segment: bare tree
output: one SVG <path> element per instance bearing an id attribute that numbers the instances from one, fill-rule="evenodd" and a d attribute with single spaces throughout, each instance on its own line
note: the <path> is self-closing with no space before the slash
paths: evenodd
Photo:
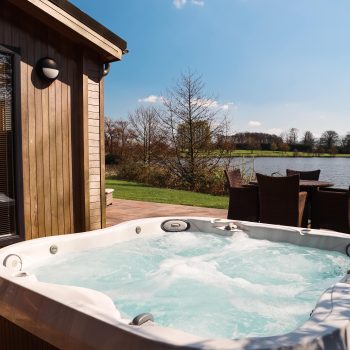
<path id="1" fill-rule="evenodd" d="M 288 132 L 288 143 L 289 145 L 293 145 L 297 144 L 298 140 L 298 133 L 300 131 L 296 128 L 291 128 Z"/>
<path id="2" fill-rule="evenodd" d="M 113 154 L 114 152 L 114 148 L 115 144 L 117 141 L 117 130 L 116 121 L 113 120 L 109 117 L 105 117 L 104 128 L 105 145 L 105 149 L 107 154 Z"/>
<path id="3" fill-rule="evenodd" d="M 319 141 L 319 146 L 327 152 L 334 153 L 336 152 L 336 147 L 338 144 L 340 139 L 338 133 L 332 130 L 328 130 L 328 131 L 323 132 Z"/>
<path id="4" fill-rule="evenodd" d="M 288 133 L 285 131 L 284 131 L 279 134 L 281 135 L 279 135 L 282 140 L 283 143 L 288 143 Z"/>
<path id="5" fill-rule="evenodd" d="M 119 120 L 117 121 L 116 122 L 117 140 L 116 147 L 116 154 L 119 156 L 121 160 L 125 160 L 131 155 L 132 149 L 132 143 L 135 137 L 135 136 L 130 128 L 130 125 L 128 121 L 124 120 Z"/>
<path id="6" fill-rule="evenodd" d="M 132 139 L 136 136 L 134 136 L 129 127 L 129 122 L 122 120 L 113 120 L 107 116 L 105 119 L 104 131 L 105 143 L 106 154 L 108 154 L 116 157 L 123 161 L 131 154 Z"/>
<path id="7" fill-rule="evenodd" d="M 312 151 L 314 149 L 315 143 L 316 141 L 314 136 L 311 131 L 305 131 L 304 135 L 303 136 L 302 143 L 306 146 L 308 147 L 309 151 Z"/>
<path id="8" fill-rule="evenodd" d="M 142 151 L 142 159 L 145 165 L 150 165 L 157 152 L 157 146 L 162 139 L 159 122 L 160 122 L 159 116 L 159 112 L 153 107 L 141 107 L 136 109 L 133 113 L 129 114 L 129 121 L 135 136 L 136 140 L 141 147 Z"/>
<path id="9" fill-rule="evenodd" d="M 209 171 L 217 165 L 222 154 L 217 154 L 216 158 L 212 158 L 213 142 L 217 140 L 218 136 L 224 134 L 225 122 L 219 121 L 217 117 L 218 111 L 215 100 L 211 97 L 204 94 L 204 84 L 201 77 L 191 72 L 181 75 L 174 87 L 168 91 L 167 95 L 163 100 L 164 110 L 161 116 L 164 135 L 166 135 L 171 147 L 173 153 L 171 157 L 167 156 L 164 160 L 168 168 L 192 190 L 196 190 L 204 173 Z"/>
<path id="10" fill-rule="evenodd" d="M 343 153 L 350 153 L 350 133 L 349 131 L 346 135 L 346 136 L 343 137 L 342 142 L 342 149 Z"/>

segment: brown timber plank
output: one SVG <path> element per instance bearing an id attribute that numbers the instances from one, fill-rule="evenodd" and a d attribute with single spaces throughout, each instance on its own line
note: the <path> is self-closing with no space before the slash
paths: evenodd
<path id="1" fill-rule="evenodd" d="M 94 203 L 90 203 L 90 208 L 93 209 L 99 209 L 101 208 L 101 204 L 100 202 L 96 202 Z"/>
<path id="2" fill-rule="evenodd" d="M 95 91 L 89 90 L 88 93 L 89 100 L 94 99 L 99 100 L 100 96 L 99 91 Z"/>
<path id="3" fill-rule="evenodd" d="M 62 156 L 63 172 L 63 195 L 64 227 L 64 233 L 71 233 L 71 224 L 70 205 L 71 201 L 70 196 L 70 180 L 69 147 L 68 143 L 69 137 L 69 131 L 68 120 L 70 116 L 68 110 L 68 89 L 67 85 L 68 73 L 68 69 L 67 67 L 68 61 L 64 56 L 61 62 L 62 86 L 62 93 L 61 97 L 62 105 L 62 140 L 63 138 L 62 146 L 63 158 Z"/>
<path id="4" fill-rule="evenodd" d="M 104 77 L 100 81 L 100 90 L 99 88 L 100 94 L 100 153 L 101 181 L 100 194 L 101 196 L 101 226 L 102 228 L 106 227 L 106 208 L 105 185 L 105 151 L 104 128 Z"/>
<path id="5" fill-rule="evenodd" d="M 89 132 L 88 136 L 89 140 L 93 140 L 98 141 L 100 140 L 100 136 L 99 133 L 95 133 Z"/>
<path id="6" fill-rule="evenodd" d="M 99 148 L 98 148 L 94 146 L 95 147 L 89 147 L 89 154 L 100 154 L 100 152 Z"/>
<path id="7" fill-rule="evenodd" d="M 93 168 L 99 168 L 100 166 L 100 161 L 98 160 L 91 161 L 90 159 L 89 165 L 90 169 Z"/>
<path id="8" fill-rule="evenodd" d="M 29 74 L 28 67 L 28 63 L 23 60 L 24 58 L 28 56 L 28 35 L 25 31 L 21 30 L 20 34 L 21 50 L 21 56 L 22 54 L 21 63 L 21 115 L 22 137 L 22 156 L 23 178 L 24 217 L 25 231 L 25 239 L 31 239 L 32 227 L 30 219 L 31 215 L 31 206 L 30 183 L 29 149 L 28 107 L 28 78 Z"/>
<path id="9" fill-rule="evenodd" d="M 96 216 L 92 216 L 91 215 L 90 224 L 94 226 L 94 229 L 100 229 L 101 227 L 101 217 L 100 213 Z"/>
<path id="10" fill-rule="evenodd" d="M 90 198 L 90 203 L 93 203 L 100 202 L 100 195 L 91 195 Z"/>
<path id="11" fill-rule="evenodd" d="M 83 82 L 82 86 L 83 92 L 82 91 L 83 99 L 83 134 L 84 156 L 84 168 L 83 172 L 84 182 L 84 197 L 85 211 L 84 209 L 85 215 L 85 229 L 88 230 L 90 229 L 90 207 L 89 184 L 89 151 L 88 128 L 88 91 L 89 85 L 87 73 L 87 59 L 85 56 L 83 59 Z"/>
<path id="12" fill-rule="evenodd" d="M 63 148 L 62 125 L 62 85 L 61 78 L 55 79 L 56 91 L 56 111 L 55 109 L 56 117 L 56 146 L 57 168 L 57 200 L 58 206 L 57 210 L 58 216 L 58 234 L 64 234 L 65 230 L 64 221 L 64 198 L 63 191 L 64 193 L 63 180 L 63 165 L 64 167 L 63 159 L 66 155 L 63 154 Z M 62 68 L 62 61 L 61 56 L 56 53 L 57 57 L 59 58 L 58 63 Z"/>
<path id="13" fill-rule="evenodd" d="M 99 92 L 99 85 L 97 84 L 89 84 L 88 89 L 89 92 Z"/>
<path id="14" fill-rule="evenodd" d="M 33 85 L 31 81 L 30 77 L 34 75 L 33 71 L 35 63 L 34 45 L 31 39 L 28 34 L 27 40 L 28 38 L 27 46 L 28 44 L 28 82 L 28 127 L 29 131 L 28 135 L 29 147 L 29 169 L 30 193 L 31 213 L 29 223 L 32 227 L 31 234 L 31 238 L 38 238 L 38 207 L 37 184 L 37 176 L 36 153 L 36 132 L 35 95 L 35 90 Z"/>
<path id="15" fill-rule="evenodd" d="M 88 124 L 89 126 L 93 126 L 99 128 L 99 126 L 100 124 L 98 119 L 95 119 L 89 118 Z"/>
<path id="16" fill-rule="evenodd" d="M 88 111 L 91 113 L 96 113 L 98 118 L 99 116 L 99 106 L 95 105 L 94 105 L 89 104 L 88 107 Z"/>
<path id="17" fill-rule="evenodd" d="M 85 182 L 84 177 L 84 151 L 87 152 L 83 148 L 84 117 L 83 98 L 83 60 L 81 57 L 80 61 L 74 62 L 75 71 L 75 75 L 73 79 L 71 100 L 72 100 L 71 106 L 72 112 L 71 126 L 72 160 L 72 178 L 74 189 L 73 193 L 74 217 L 74 231 L 85 231 L 85 209 L 84 186 Z"/>
<path id="18" fill-rule="evenodd" d="M 73 206 L 74 202 L 73 195 L 73 181 L 72 148 L 72 117 L 77 117 L 72 111 L 72 101 L 71 96 L 74 91 L 74 82 L 76 69 L 74 60 L 70 59 L 68 67 L 68 75 L 67 79 L 68 85 L 67 95 L 68 117 L 68 152 L 69 174 L 70 184 L 69 188 L 70 196 L 70 216 L 71 228 L 70 232 L 75 232 L 74 217 L 74 210 Z"/>
<path id="19" fill-rule="evenodd" d="M 90 161 L 99 161 L 100 159 L 100 154 L 98 153 L 94 153 L 96 154 L 90 154 Z"/>
<path id="20" fill-rule="evenodd" d="M 35 97 L 35 104 L 36 126 L 35 130 L 36 146 L 36 179 L 38 207 L 38 237 L 45 236 L 45 211 L 44 188 L 43 153 L 43 127 L 42 94 L 42 84 L 38 77 L 36 73 L 33 76 L 34 81 Z M 35 62 L 43 56 L 42 43 L 36 39 L 35 44 Z"/>
<path id="21" fill-rule="evenodd" d="M 91 185 L 90 188 L 90 196 L 99 196 L 100 194 L 100 188 L 91 188 Z"/>
<path id="22" fill-rule="evenodd" d="M 89 97 L 89 106 L 99 106 L 99 99 L 97 98 L 93 98 Z"/>
<path id="23" fill-rule="evenodd" d="M 101 228 L 100 225 L 100 220 L 96 223 L 92 223 L 90 226 L 90 231 L 95 230 L 97 230 Z"/>
<path id="24" fill-rule="evenodd" d="M 99 208 L 95 209 L 92 209 L 91 208 L 90 213 L 92 217 L 95 216 L 97 217 L 98 215 L 100 218 L 101 214 L 101 209 Z"/>
<path id="25" fill-rule="evenodd" d="M 98 181 L 90 181 L 90 188 L 91 190 L 96 189 L 100 189 L 100 182 Z"/>
<path id="26" fill-rule="evenodd" d="M 100 133 L 100 129 L 98 124 L 97 126 L 91 125 L 89 123 L 89 134 L 97 134 L 99 135 Z M 97 138 L 100 139 L 100 136 Z"/>
<path id="27" fill-rule="evenodd" d="M 59 233 L 58 218 L 58 207 L 57 184 L 57 158 L 56 135 L 56 128 L 57 124 L 56 115 L 56 83 L 51 83 L 48 89 L 49 107 L 49 128 L 50 150 L 49 159 L 50 181 L 50 188 L 51 214 L 51 234 L 55 235 Z M 48 48 L 48 55 L 51 57 L 55 57 L 55 51 L 50 45 Z"/>
<path id="28" fill-rule="evenodd" d="M 43 152 L 43 179 L 44 185 L 43 189 L 44 193 L 44 209 L 45 231 L 41 235 L 49 236 L 52 235 L 52 218 L 51 195 L 50 156 L 50 149 L 51 145 L 50 141 L 49 108 L 49 87 L 42 88 L 42 116 Z M 48 49 L 47 45 L 45 45 L 42 52 L 43 56 L 48 56 Z"/>
<path id="29" fill-rule="evenodd" d="M 90 168 L 89 170 L 89 174 L 92 175 L 100 175 L 100 168 Z"/>

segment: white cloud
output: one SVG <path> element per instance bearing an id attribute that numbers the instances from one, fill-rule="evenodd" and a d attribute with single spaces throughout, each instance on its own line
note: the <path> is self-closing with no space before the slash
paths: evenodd
<path id="1" fill-rule="evenodd" d="M 192 0 L 192 3 L 195 5 L 200 6 L 204 6 L 204 0 Z"/>
<path id="2" fill-rule="evenodd" d="M 233 102 L 229 102 L 224 104 L 220 104 L 217 100 L 209 99 L 199 99 L 194 102 L 194 103 L 201 106 L 205 107 L 212 108 L 220 109 L 226 111 L 233 107 L 234 109 L 235 107 L 235 106 Z"/>
<path id="3" fill-rule="evenodd" d="M 281 134 L 283 130 L 279 128 L 270 128 L 272 129 L 268 129 L 267 132 L 267 133 L 272 134 L 279 135 Z"/>
<path id="4" fill-rule="evenodd" d="M 173 4 L 177 9 L 181 9 L 182 8 L 188 3 L 187 0 L 173 0 Z M 205 3 L 204 0 L 191 0 L 191 2 L 193 5 L 200 6 L 204 6 Z"/>
<path id="5" fill-rule="evenodd" d="M 230 102 L 226 103 L 220 106 L 220 107 L 222 110 L 226 110 L 226 111 L 230 109 L 231 108 L 237 109 L 235 108 L 237 108 L 235 104 L 233 102 Z"/>
<path id="6" fill-rule="evenodd" d="M 248 125 L 251 127 L 255 128 L 256 127 L 260 127 L 262 125 L 261 122 L 257 121 L 249 121 Z"/>
<path id="7" fill-rule="evenodd" d="M 162 96 L 150 95 L 150 96 L 143 98 L 138 99 L 138 102 L 155 103 L 161 103 L 163 101 L 163 97 Z"/>
<path id="8" fill-rule="evenodd" d="M 175 7 L 179 9 L 186 5 L 187 0 L 173 0 L 173 3 Z"/>
<path id="9" fill-rule="evenodd" d="M 217 101 L 212 99 L 196 99 L 198 100 L 194 100 L 194 104 L 205 107 L 213 108 L 217 108 L 219 105 Z"/>

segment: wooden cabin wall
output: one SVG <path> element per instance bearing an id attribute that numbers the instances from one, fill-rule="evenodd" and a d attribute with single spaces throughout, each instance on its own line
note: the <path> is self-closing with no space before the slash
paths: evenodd
<path id="1" fill-rule="evenodd" d="M 59 34 L 50 30 L 42 24 L 5 2 L 0 13 L 0 45 L 5 45 L 19 52 L 21 59 L 21 116 L 22 138 L 24 216 L 25 238 L 28 239 L 59 234 L 63 234 L 103 227 L 104 212 L 101 200 L 104 191 L 103 170 L 103 160 L 99 153 L 101 149 L 101 131 L 103 127 L 98 119 L 103 110 L 103 95 L 99 95 L 103 89 L 103 83 L 97 74 L 100 63 L 90 60 L 89 71 L 84 71 L 85 64 L 84 51 Z M 35 63 L 44 56 L 50 56 L 56 60 L 61 70 L 58 78 L 50 85 L 43 84 L 35 72 Z M 81 145 L 86 137 L 88 138 L 88 149 L 84 149 Z M 84 105 L 87 101 L 83 96 L 85 90 L 90 92 L 88 96 L 88 106 Z M 90 118 L 83 112 L 87 106 Z M 86 88 L 86 76 L 89 82 Z M 86 187 L 84 179 L 89 182 Z"/>
<path id="2" fill-rule="evenodd" d="M 100 228 L 105 226 L 105 219 L 103 214 L 105 211 L 104 176 L 104 162 L 104 152 L 100 151 L 104 144 L 103 127 L 104 129 L 103 106 L 103 80 L 101 80 L 101 66 L 97 64 L 95 60 L 88 58 L 84 58 L 84 74 L 86 75 L 85 84 L 87 84 L 86 90 L 87 108 L 87 128 L 88 170 L 88 202 L 89 200 L 87 225 L 89 225 L 91 230 Z"/>

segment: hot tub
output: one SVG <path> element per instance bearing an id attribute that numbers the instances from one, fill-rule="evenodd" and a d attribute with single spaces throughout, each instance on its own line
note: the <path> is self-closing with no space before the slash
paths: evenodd
<path id="1" fill-rule="evenodd" d="M 311 309 L 303 310 L 307 315 L 305 322 L 285 333 L 266 336 L 226 337 L 208 337 L 203 334 L 198 335 L 188 331 L 192 327 L 184 326 L 182 330 L 157 322 L 157 316 L 153 323 L 150 315 L 146 314 L 132 320 L 137 314 L 127 315 L 116 308 L 118 297 L 113 301 L 108 292 L 102 292 L 93 287 L 87 288 L 81 282 L 65 284 L 58 278 L 59 262 L 69 261 L 67 273 L 79 265 L 80 254 L 113 246 L 126 248 L 125 244 L 144 244 L 142 240 L 180 237 L 199 236 L 217 245 L 217 251 L 226 250 L 220 246 L 221 241 L 210 241 L 208 237 L 223 237 L 226 245 L 235 239 L 233 249 L 238 252 L 243 241 L 239 239 L 240 235 L 256 240 L 256 245 L 266 244 L 258 242 L 283 242 L 306 249 L 310 247 L 343 254 L 342 261 L 350 252 L 350 238 L 347 234 L 245 222 L 203 218 L 173 218 L 169 217 L 138 220 L 123 223 L 106 229 L 70 235 L 42 238 L 13 245 L 0 250 L 0 260 L 3 265 L 0 269 L 0 336 L 2 343 L 11 349 L 21 342 L 23 348 L 30 349 L 29 342 L 35 349 L 41 341 L 43 348 L 77 349 L 259 349 L 347 349 L 349 342 L 350 298 L 350 276 L 345 269 L 333 284 L 325 286 Z M 197 257 L 200 253 L 196 252 L 195 258 L 190 261 L 190 266 L 175 265 L 167 259 L 163 265 L 174 273 L 190 274 L 192 268 L 206 269 L 217 262 L 202 266 Z M 130 265 L 135 256 L 125 251 L 123 264 Z M 198 309 L 196 319 L 206 317 L 206 310 Z M 210 321 L 214 328 L 221 323 L 219 318 Z M 140 284 L 139 290 L 140 300 L 146 292 Z M 95 253 L 92 264 L 97 266 L 100 262 Z M 268 279 L 269 271 L 265 276 L 259 277 L 264 287 L 264 279 Z M 153 313 L 155 307 L 150 302 L 148 312 Z M 246 288 L 241 279 L 234 278 L 240 283 L 240 287 Z M 184 290 L 172 300 L 180 300 Z M 221 296 L 217 294 L 217 302 L 219 306 Z M 187 257 L 189 251 L 179 253 Z M 247 303 L 250 307 L 256 303 L 252 301 Z M 161 247 L 167 251 L 167 246 L 162 243 Z M 270 249 L 268 254 L 274 255 L 274 251 Z M 211 283 L 221 284 L 219 280 Z M 273 289 L 271 294 L 279 293 Z M 228 276 L 222 276 L 223 281 Z"/>

